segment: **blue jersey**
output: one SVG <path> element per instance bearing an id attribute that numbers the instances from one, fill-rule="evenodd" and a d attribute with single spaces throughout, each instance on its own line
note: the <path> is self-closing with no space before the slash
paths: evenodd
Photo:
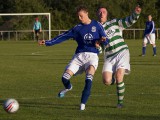
<path id="1" fill-rule="evenodd" d="M 35 22 L 33 28 L 35 30 L 40 30 L 41 28 L 41 23 L 39 22 Z"/>
<path id="2" fill-rule="evenodd" d="M 95 46 L 95 43 L 98 39 L 99 41 L 102 37 L 106 37 L 106 33 L 105 33 L 104 29 L 100 23 L 94 20 L 92 20 L 90 24 L 83 24 L 81 23 L 77 25 L 68 31 L 65 32 L 50 40 L 45 41 L 45 45 L 48 46 L 49 46 L 60 43 L 71 38 L 72 38 L 76 41 L 78 45 L 76 50 L 75 53 L 86 52 L 88 52 L 99 53 Z"/>
<path id="3" fill-rule="evenodd" d="M 155 33 L 155 26 L 154 21 L 147 21 L 146 24 L 145 33 L 144 31 L 144 36 L 148 34 Z"/>

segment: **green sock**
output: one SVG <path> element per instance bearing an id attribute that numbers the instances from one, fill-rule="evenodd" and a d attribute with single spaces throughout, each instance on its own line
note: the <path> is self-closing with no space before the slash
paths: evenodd
<path id="1" fill-rule="evenodd" d="M 124 82 L 119 82 L 121 83 L 117 83 L 117 90 L 118 100 L 118 104 L 123 104 L 124 95 L 125 89 L 125 87 Z"/>

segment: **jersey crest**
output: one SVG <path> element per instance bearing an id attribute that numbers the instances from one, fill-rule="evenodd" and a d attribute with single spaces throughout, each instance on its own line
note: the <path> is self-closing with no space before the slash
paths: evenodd
<path id="1" fill-rule="evenodd" d="M 94 25 L 91 29 L 92 32 L 96 32 L 96 27 Z"/>
<path id="2" fill-rule="evenodd" d="M 110 28 L 106 30 L 105 29 L 106 34 L 109 39 L 113 37 L 116 31 L 115 29 Z"/>

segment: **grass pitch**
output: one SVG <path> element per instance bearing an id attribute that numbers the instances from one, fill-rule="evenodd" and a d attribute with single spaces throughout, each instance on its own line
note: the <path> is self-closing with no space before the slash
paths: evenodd
<path id="1" fill-rule="evenodd" d="M 102 84 L 101 72 L 103 64 L 103 55 L 100 56 L 99 66 L 94 78 L 93 82 L 92 93 L 86 106 L 86 111 L 79 111 L 79 107 L 81 94 L 84 86 L 84 82 L 85 76 L 84 74 L 72 78 L 71 81 L 73 86 L 73 90 L 67 93 L 65 97 L 61 99 L 57 97 L 58 92 L 63 88 L 61 81 L 61 77 L 65 67 L 71 59 L 76 47 L 76 43 L 73 41 L 68 41 L 61 44 L 50 47 L 38 46 L 36 42 L 18 41 L 1 41 L 0 44 L 0 105 L 1 103 L 0 112 L 0 120 L 159 120 L 160 118 L 160 52 L 159 48 L 160 44 L 157 40 L 157 51 L 158 55 L 155 57 L 152 56 L 152 47 L 149 45 L 147 48 L 147 53 L 145 57 L 140 57 L 142 41 L 140 40 L 127 40 L 126 42 L 129 46 L 131 57 L 131 73 L 129 76 L 125 76 L 126 91 L 124 100 L 125 108 L 121 109 L 116 108 L 117 101 L 116 90 L 116 85 L 108 87 Z M 8 98 L 13 98 L 17 99 L 20 104 L 20 108 L 18 112 L 14 114 L 9 114 L 4 111 L 2 105 L 3 101 Z"/>

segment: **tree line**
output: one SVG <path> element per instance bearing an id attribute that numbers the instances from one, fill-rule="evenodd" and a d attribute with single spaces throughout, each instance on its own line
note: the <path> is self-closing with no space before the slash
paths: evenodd
<path id="1" fill-rule="evenodd" d="M 159 28 L 160 26 L 160 0 L 108 0 L 1 0 L 0 3 L 0 13 L 38 13 L 49 12 L 51 13 L 52 25 L 52 29 L 68 29 L 72 27 L 78 23 L 79 22 L 76 15 L 75 10 L 76 12 L 76 7 L 80 5 L 85 5 L 89 10 L 89 14 L 90 18 L 95 19 L 97 20 L 96 13 L 97 9 L 99 6 L 103 6 L 107 8 L 109 13 L 109 19 L 118 18 L 123 18 L 129 16 L 133 11 L 135 7 L 138 3 L 139 1 L 143 3 L 142 8 L 142 13 L 139 20 L 138 21 L 132 28 L 144 28 L 147 17 L 150 13 L 153 17 L 153 21 L 154 19 L 157 28 Z M 32 29 L 31 24 L 34 24 L 33 23 L 35 16 L 29 17 L 17 17 L 19 16 L 14 17 L 8 16 L 9 17 L 0 16 L 0 28 L 11 30 L 15 30 Z M 46 21 L 47 18 L 43 17 L 39 17 L 41 21 Z M 47 27 L 47 24 L 42 27 L 45 28 Z"/>

